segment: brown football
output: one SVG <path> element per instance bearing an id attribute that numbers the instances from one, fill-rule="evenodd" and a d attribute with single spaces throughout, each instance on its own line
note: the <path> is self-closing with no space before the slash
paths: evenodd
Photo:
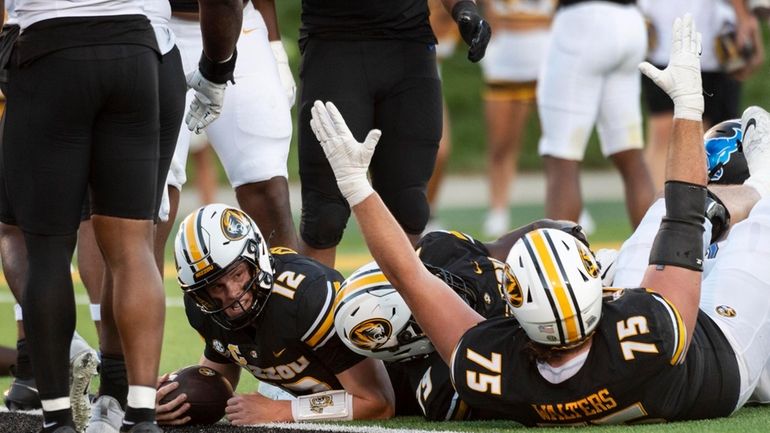
<path id="1" fill-rule="evenodd" d="M 198 365 L 193 365 L 179 370 L 171 374 L 166 382 L 162 382 L 161 386 L 171 382 L 178 382 L 179 386 L 163 398 L 160 403 L 162 404 L 172 400 L 182 393 L 187 395 L 187 402 L 191 406 L 184 415 L 191 418 L 187 425 L 214 424 L 224 416 L 227 400 L 234 394 L 231 385 L 220 373 L 210 368 Z"/>

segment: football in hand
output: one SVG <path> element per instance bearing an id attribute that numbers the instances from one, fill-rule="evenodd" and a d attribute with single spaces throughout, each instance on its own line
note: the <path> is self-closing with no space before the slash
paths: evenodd
<path id="1" fill-rule="evenodd" d="M 170 374 L 168 380 L 162 383 L 161 387 L 172 382 L 178 382 L 179 386 L 161 399 L 160 404 L 167 403 L 183 393 L 187 395 L 186 401 L 190 406 L 184 415 L 190 417 L 187 425 L 214 424 L 224 416 L 227 401 L 233 394 L 232 387 L 222 374 L 210 368 L 198 365 L 193 365 L 179 370 Z"/>

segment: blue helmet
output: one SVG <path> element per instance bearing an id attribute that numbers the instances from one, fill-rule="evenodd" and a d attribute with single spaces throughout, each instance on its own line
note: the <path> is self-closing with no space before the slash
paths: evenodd
<path id="1" fill-rule="evenodd" d="M 746 160 L 742 150 L 742 132 L 740 119 L 731 119 L 719 123 L 708 130 L 704 135 L 704 144 L 707 156 L 709 184 L 741 184 L 750 176 Z"/>

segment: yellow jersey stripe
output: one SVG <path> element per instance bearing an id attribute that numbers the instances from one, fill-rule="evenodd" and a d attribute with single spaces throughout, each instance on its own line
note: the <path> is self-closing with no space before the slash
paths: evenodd
<path id="1" fill-rule="evenodd" d="M 531 239 L 545 271 L 548 280 L 555 295 L 563 319 L 566 323 L 567 332 L 566 339 L 568 343 L 577 341 L 579 337 L 578 333 L 577 314 L 569 299 L 567 292 L 565 283 L 561 278 L 555 266 L 555 258 L 550 250 L 547 246 L 541 231 L 535 231 L 528 234 Z"/>
<path id="2" fill-rule="evenodd" d="M 647 289 L 648 293 L 651 293 L 668 311 L 672 321 L 672 325 L 674 328 L 674 348 L 670 362 L 671 365 L 677 365 L 684 361 L 686 344 L 687 343 L 686 328 L 680 314 L 674 305 L 670 303 L 667 299 L 658 293 L 651 290 Z"/>

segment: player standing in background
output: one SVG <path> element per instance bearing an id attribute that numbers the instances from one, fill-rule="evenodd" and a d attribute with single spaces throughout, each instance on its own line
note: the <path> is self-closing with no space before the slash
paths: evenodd
<path id="1" fill-rule="evenodd" d="M 639 99 L 640 93 L 640 79 L 637 66 L 644 58 L 647 43 L 644 20 L 633 0 L 560 0 L 560 6 L 554 17 L 550 42 L 545 62 L 538 81 L 537 100 L 541 126 L 539 152 L 543 159 L 547 185 L 545 213 L 547 218 L 577 221 L 583 207 L 580 183 L 580 166 L 591 133 L 596 123 L 603 154 L 608 157 L 620 172 L 624 183 L 627 210 L 632 227 L 637 225 L 652 201 L 654 192 L 652 182 L 642 154 L 642 119 Z"/>
<path id="2" fill-rule="evenodd" d="M 484 100 L 488 139 L 487 168 L 490 196 L 490 208 L 484 222 L 483 234 L 492 239 L 509 231 L 509 190 L 516 177 L 522 140 L 536 95 L 537 78 L 542 67 L 549 40 L 551 19 L 558 0 L 484 0 L 482 4 L 484 15 L 496 32 L 492 37 L 485 57 L 481 63 L 486 85 Z"/>
<path id="3" fill-rule="evenodd" d="M 708 128 L 721 121 L 738 117 L 742 84 L 736 77 L 747 78 L 763 60 L 763 45 L 756 18 L 747 12 L 742 0 L 729 1 L 721 0 L 639 0 L 639 7 L 650 23 L 650 40 L 654 42 L 647 56 L 649 62 L 659 67 L 665 64 L 668 58 L 671 38 L 671 24 L 677 16 L 691 11 L 696 25 L 703 34 L 702 77 L 705 95 L 704 128 Z M 647 147 L 645 154 L 656 189 L 661 190 L 663 185 L 666 154 L 671 135 L 673 106 L 669 97 L 648 78 L 643 75 L 642 80 L 643 95 L 649 112 L 647 131 Z M 727 64 L 720 61 L 719 51 L 725 49 L 717 47 L 722 36 L 726 42 L 732 41 L 727 35 L 730 31 L 735 37 L 734 46 L 728 48 L 724 62 L 742 59 L 738 35 L 755 48 L 749 61 L 739 70 L 726 71 Z"/>
<path id="4" fill-rule="evenodd" d="M 337 247 L 351 213 L 335 183 L 333 174 L 309 126 L 311 106 L 316 99 L 334 100 L 348 113 L 353 135 L 362 139 L 369 130 L 376 127 L 386 132 L 386 138 L 379 148 L 371 167 L 372 182 L 414 243 L 424 229 L 430 213 L 426 195 L 426 186 L 431 176 L 442 129 L 441 89 L 436 65 L 435 38 L 430 26 L 427 0 L 365 0 L 354 2 L 346 0 L 303 0 L 299 45 L 302 55 L 299 118 L 299 164 L 302 189 L 302 209 L 300 232 L 303 252 L 329 266 L 334 266 Z M 451 12 L 462 37 L 469 46 L 468 58 L 475 63 L 483 57 L 491 32 L 489 25 L 479 15 L 474 0 L 442 0 L 446 10 Z"/>
<path id="5" fill-rule="evenodd" d="M 68 392 L 69 348 L 75 321 L 70 265 L 83 201 L 90 186 L 95 232 L 115 285 L 116 317 L 127 359 L 129 396 L 124 428 L 134 432 L 157 431 L 154 421 L 154 378 L 157 374 L 164 314 L 162 282 L 154 264 L 152 248 L 152 220 L 160 201 L 157 192 L 159 174 L 158 46 L 152 27 L 143 13 L 143 2 L 127 1 L 119 3 L 95 0 L 53 5 L 47 2 L 28 0 L 15 2 L 23 35 L 15 45 L 16 55 L 8 68 L 13 83 L 8 88 L 9 102 L 3 140 L 3 172 L 9 196 L 3 202 L 4 223 L 17 224 L 23 232 L 29 263 L 23 305 L 28 344 L 43 407 L 44 431 L 74 432 Z M 228 26 L 220 23 L 215 32 L 219 37 L 207 45 L 208 63 L 228 58 L 232 50 L 233 35 L 227 33 Z M 225 3 L 218 3 L 208 15 L 216 21 L 228 16 L 238 22 Z M 129 257 L 122 253 L 128 249 L 134 253 Z"/>
<path id="6" fill-rule="evenodd" d="M 242 211 L 219 203 L 201 207 L 182 220 L 175 242 L 175 254 L 179 281 L 185 294 L 185 307 L 189 323 L 205 339 L 205 349 L 199 363 L 222 373 L 235 390 L 243 369 L 258 379 L 279 387 L 297 397 L 292 401 L 270 399 L 258 393 L 242 393 L 229 400 L 225 414 L 232 424 L 243 425 L 272 422 L 367 419 L 386 419 L 393 416 L 394 406 L 393 391 L 382 362 L 355 354 L 342 344 L 334 329 L 334 302 L 342 277 L 338 272 L 282 246 L 270 249 L 255 223 Z M 179 424 L 187 421 L 185 413 L 189 407 L 182 395 L 158 407 L 158 420 L 165 424 Z M 175 384 L 159 388 L 158 401 L 175 388 Z"/>
<path id="7" fill-rule="evenodd" d="M 220 159 L 240 205 L 265 231 L 272 244 L 297 248 L 297 236 L 291 215 L 286 167 L 292 131 L 290 110 L 295 98 L 294 82 L 280 37 L 273 0 L 254 0 L 244 4 L 243 21 L 237 46 L 238 58 L 234 73 L 235 82 L 228 91 L 218 119 L 206 128 L 208 139 Z M 198 3 L 194 0 L 171 0 L 173 14 L 169 24 L 176 34 L 186 74 L 194 71 L 201 47 L 201 28 L 198 22 Z M 164 246 L 175 221 L 181 187 L 188 180 L 185 172 L 190 140 L 190 131 L 184 127 L 179 135 L 168 179 L 168 190 L 170 205 L 168 221 L 160 225 L 159 246 Z"/>
<path id="8" fill-rule="evenodd" d="M 429 220 L 424 231 L 429 232 L 440 228 L 441 224 L 437 217 L 438 197 L 445 175 L 445 170 L 452 150 L 450 117 L 445 97 L 442 97 L 442 128 L 433 171 L 427 186 L 426 194 L 430 212 Z M 437 39 L 436 48 L 436 57 L 439 76 L 443 83 L 442 66 L 445 60 L 449 58 L 454 53 L 457 43 L 461 38 L 454 20 L 444 7 L 442 0 L 428 0 L 431 27 Z"/>

